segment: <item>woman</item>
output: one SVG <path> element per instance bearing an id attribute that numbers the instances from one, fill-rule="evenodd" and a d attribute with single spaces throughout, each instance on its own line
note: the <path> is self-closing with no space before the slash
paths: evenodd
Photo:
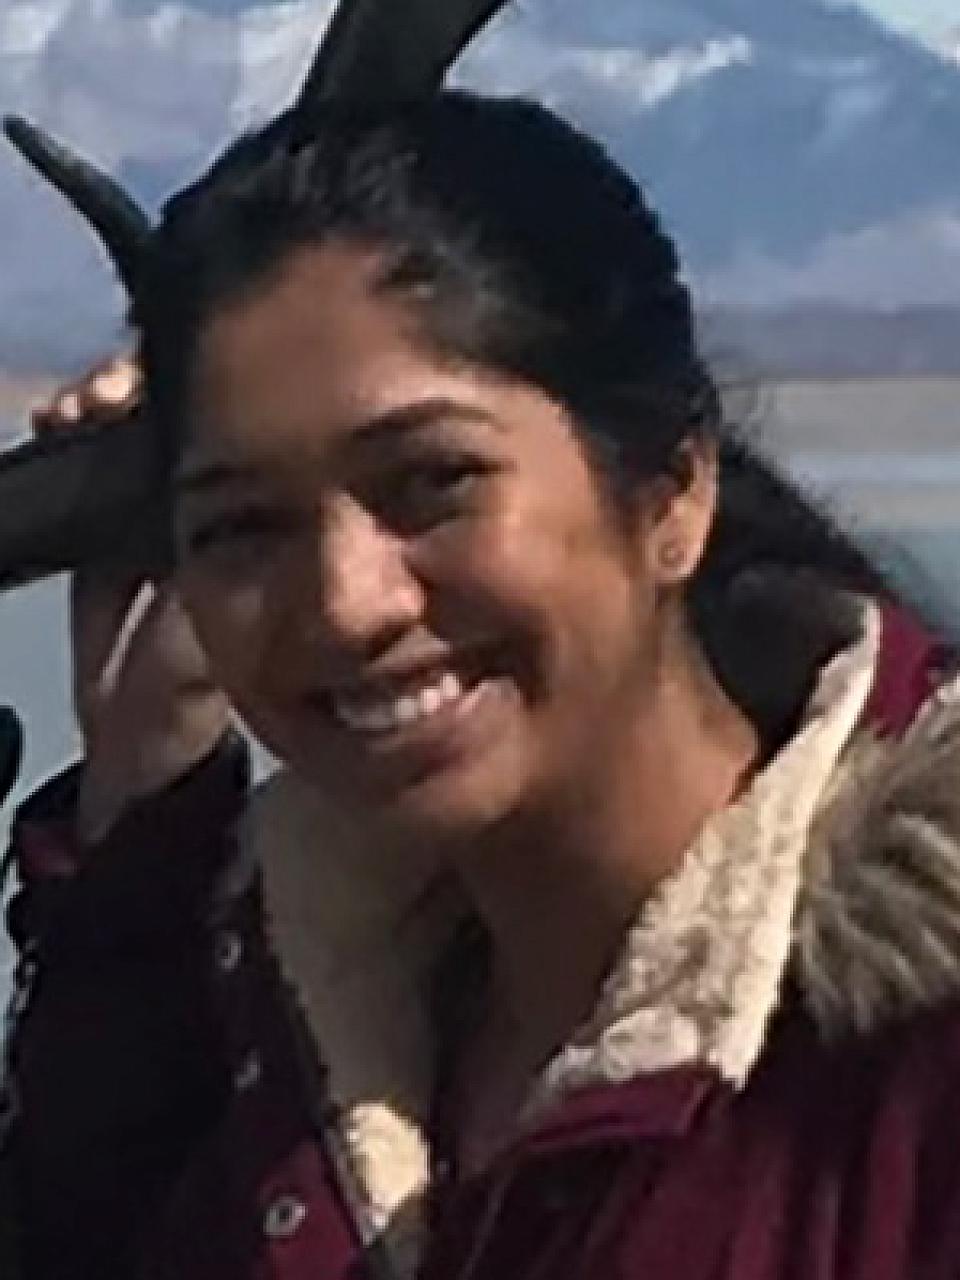
<path id="1" fill-rule="evenodd" d="M 146 632 L 83 629 L 88 761 L 27 806 L 13 845 L 25 883 L 12 915 L 34 990 L 11 1050 L 20 1110 L 11 1141 L 28 1275 L 191 1277 L 414 1276 L 448 1280 L 668 1276 L 677 1280 L 952 1280 L 960 1266 L 960 1114 L 953 1077 L 960 1058 L 960 716 L 936 646 L 893 602 L 853 547 L 748 453 L 725 422 L 697 348 L 674 249 L 634 185 L 599 148 L 540 107 L 447 93 L 408 110 L 318 113 L 311 136 L 291 139 L 287 118 L 238 144 L 166 212 L 138 307 L 148 394 L 168 438 L 177 589 L 219 688 L 287 768 L 242 816 L 244 762 L 169 593 L 148 602 Z M 164 681 L 140 675 L 150 714 L 132 715 L 122 685 L 165 618 Z"/>

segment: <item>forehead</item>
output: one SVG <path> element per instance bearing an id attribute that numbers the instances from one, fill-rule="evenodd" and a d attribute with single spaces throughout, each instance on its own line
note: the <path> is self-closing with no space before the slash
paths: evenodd
<path id="1" fill-rule="evenodd" d="M 268 464 L 300 459 L 307 450 L 319 459 L 363 427 L 405 407 L 427 401 L 459 404 L 497 421 L 519 448 L 532 435 L 541 450 L 544 431 L 569 433 L 563 410 L 538 389 L 434 357 L 416 338 L 415 318 L 400 299 L 379 293 L 373 287 L 380 261 L 374 252 L 336 243 L 296 252 L 261 291 L 221 310 L 208 322 L 199 345 L 192 392 L 192 429 L 184 463 L 237 457 Z"/>
<path id="2" fill-rule="evenodd" d="M 262 428 L 280 448 L 286 431 L 299 435 L 306 426 L 317 431 L 318 418 L 334 422 L 377 413 L 388 407 L 394 393 L 403 395 L 431 374 L 430 362 L 418 355 L 408 335 L 411 322 L 398 302 L 373 295 L 371 286 L 377 262 L 372 254 L 337 246 L 297 251 L 258 292 L 218 311 L 206 325 L 199 344 L 191 397 L 195 427 L 201 446 L 250 444 Z"/>

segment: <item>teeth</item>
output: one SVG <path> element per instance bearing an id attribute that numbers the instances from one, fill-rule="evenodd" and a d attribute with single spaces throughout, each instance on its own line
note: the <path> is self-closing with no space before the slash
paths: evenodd
<path id="1" fill-rule="evenodd" d="M 441 699 L 441 704 L 454 701 L 461 697 L 465 691 L 459 678 L 453 672 L 447 672 L 443 676 L 439 684 Z"/>
<path id="2" fill-rule="evenodd" d="M 395 703 L 394 713 L 398 722 L 402 725 L 411 724 L 420 717 L 420 701 L 419 697 L 404 696 Z"/>
<path id="3" fill-rule="evenodd" d="M 339 721 L 353 731 L 368 733 L 380 733 L 411 725 L 433 715 L 464 696 L 465 690 L 461 679 L 454 672 L 447 672 L 415 692 L 407 692 L 400 696 L 373 701 L 370 697 L 362 698 L 339 696 L 334 698 L 333 711 Z"/>

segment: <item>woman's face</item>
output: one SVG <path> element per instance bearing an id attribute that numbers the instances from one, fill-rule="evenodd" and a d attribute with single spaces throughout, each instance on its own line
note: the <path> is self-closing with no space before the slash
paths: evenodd
<path id="1" fill-rule="evenodd" d="M 658 664 L 660 580 L 652 566 L 668 518 L 640 513 L 633 531 L 609 511 L 563 410 L 537 389 L 434 358 L 413 340 L 410 313 L 398 302 L 370 291 L 376 260 L 354 248 L 301 250 L 263 293 L 226 309 L 209 322 L 198 353 L 191 417 L 192 438 L 178 471 L 177 522 L 183 593 L 219 679 L 248 724 L 274 753 L 344 803 L 434 835 L 465 835 L 559 792 L 610 744 L 647 698 Z"/>

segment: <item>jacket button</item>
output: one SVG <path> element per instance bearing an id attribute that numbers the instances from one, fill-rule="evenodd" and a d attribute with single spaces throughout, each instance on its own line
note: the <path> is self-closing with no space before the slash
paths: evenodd
<path id="1" fill-rule="evenodd" d="M 263 1232 L 268 1239 L 277 1240 L 289 1239 L 297 1232 L 307 1215 L 307 1207 L 301 1199 L 291 1194 L 284 1194 L 275 1199 L 266 1210 L 263 1220 Z"/>
<path id="2" fill-rule="evenodd" d="M 233 1080 L 234 1088 L 237 1093 L 244 1093 L 255 1087 L 259 1083 L 262 1073 L 262 1064 L 259 1055 L 255 1052 L 250 1052 L 235 1070 Z"/>
<path id="3" fill-rule="evenodd" d="M 231 930 L 224 930 L 217 934 L 215 945 L 215 956 L 218 969 L 223 973 L 232 973 L 239 966 L 243 953 L 243 945 L 239 934 Z"/>

